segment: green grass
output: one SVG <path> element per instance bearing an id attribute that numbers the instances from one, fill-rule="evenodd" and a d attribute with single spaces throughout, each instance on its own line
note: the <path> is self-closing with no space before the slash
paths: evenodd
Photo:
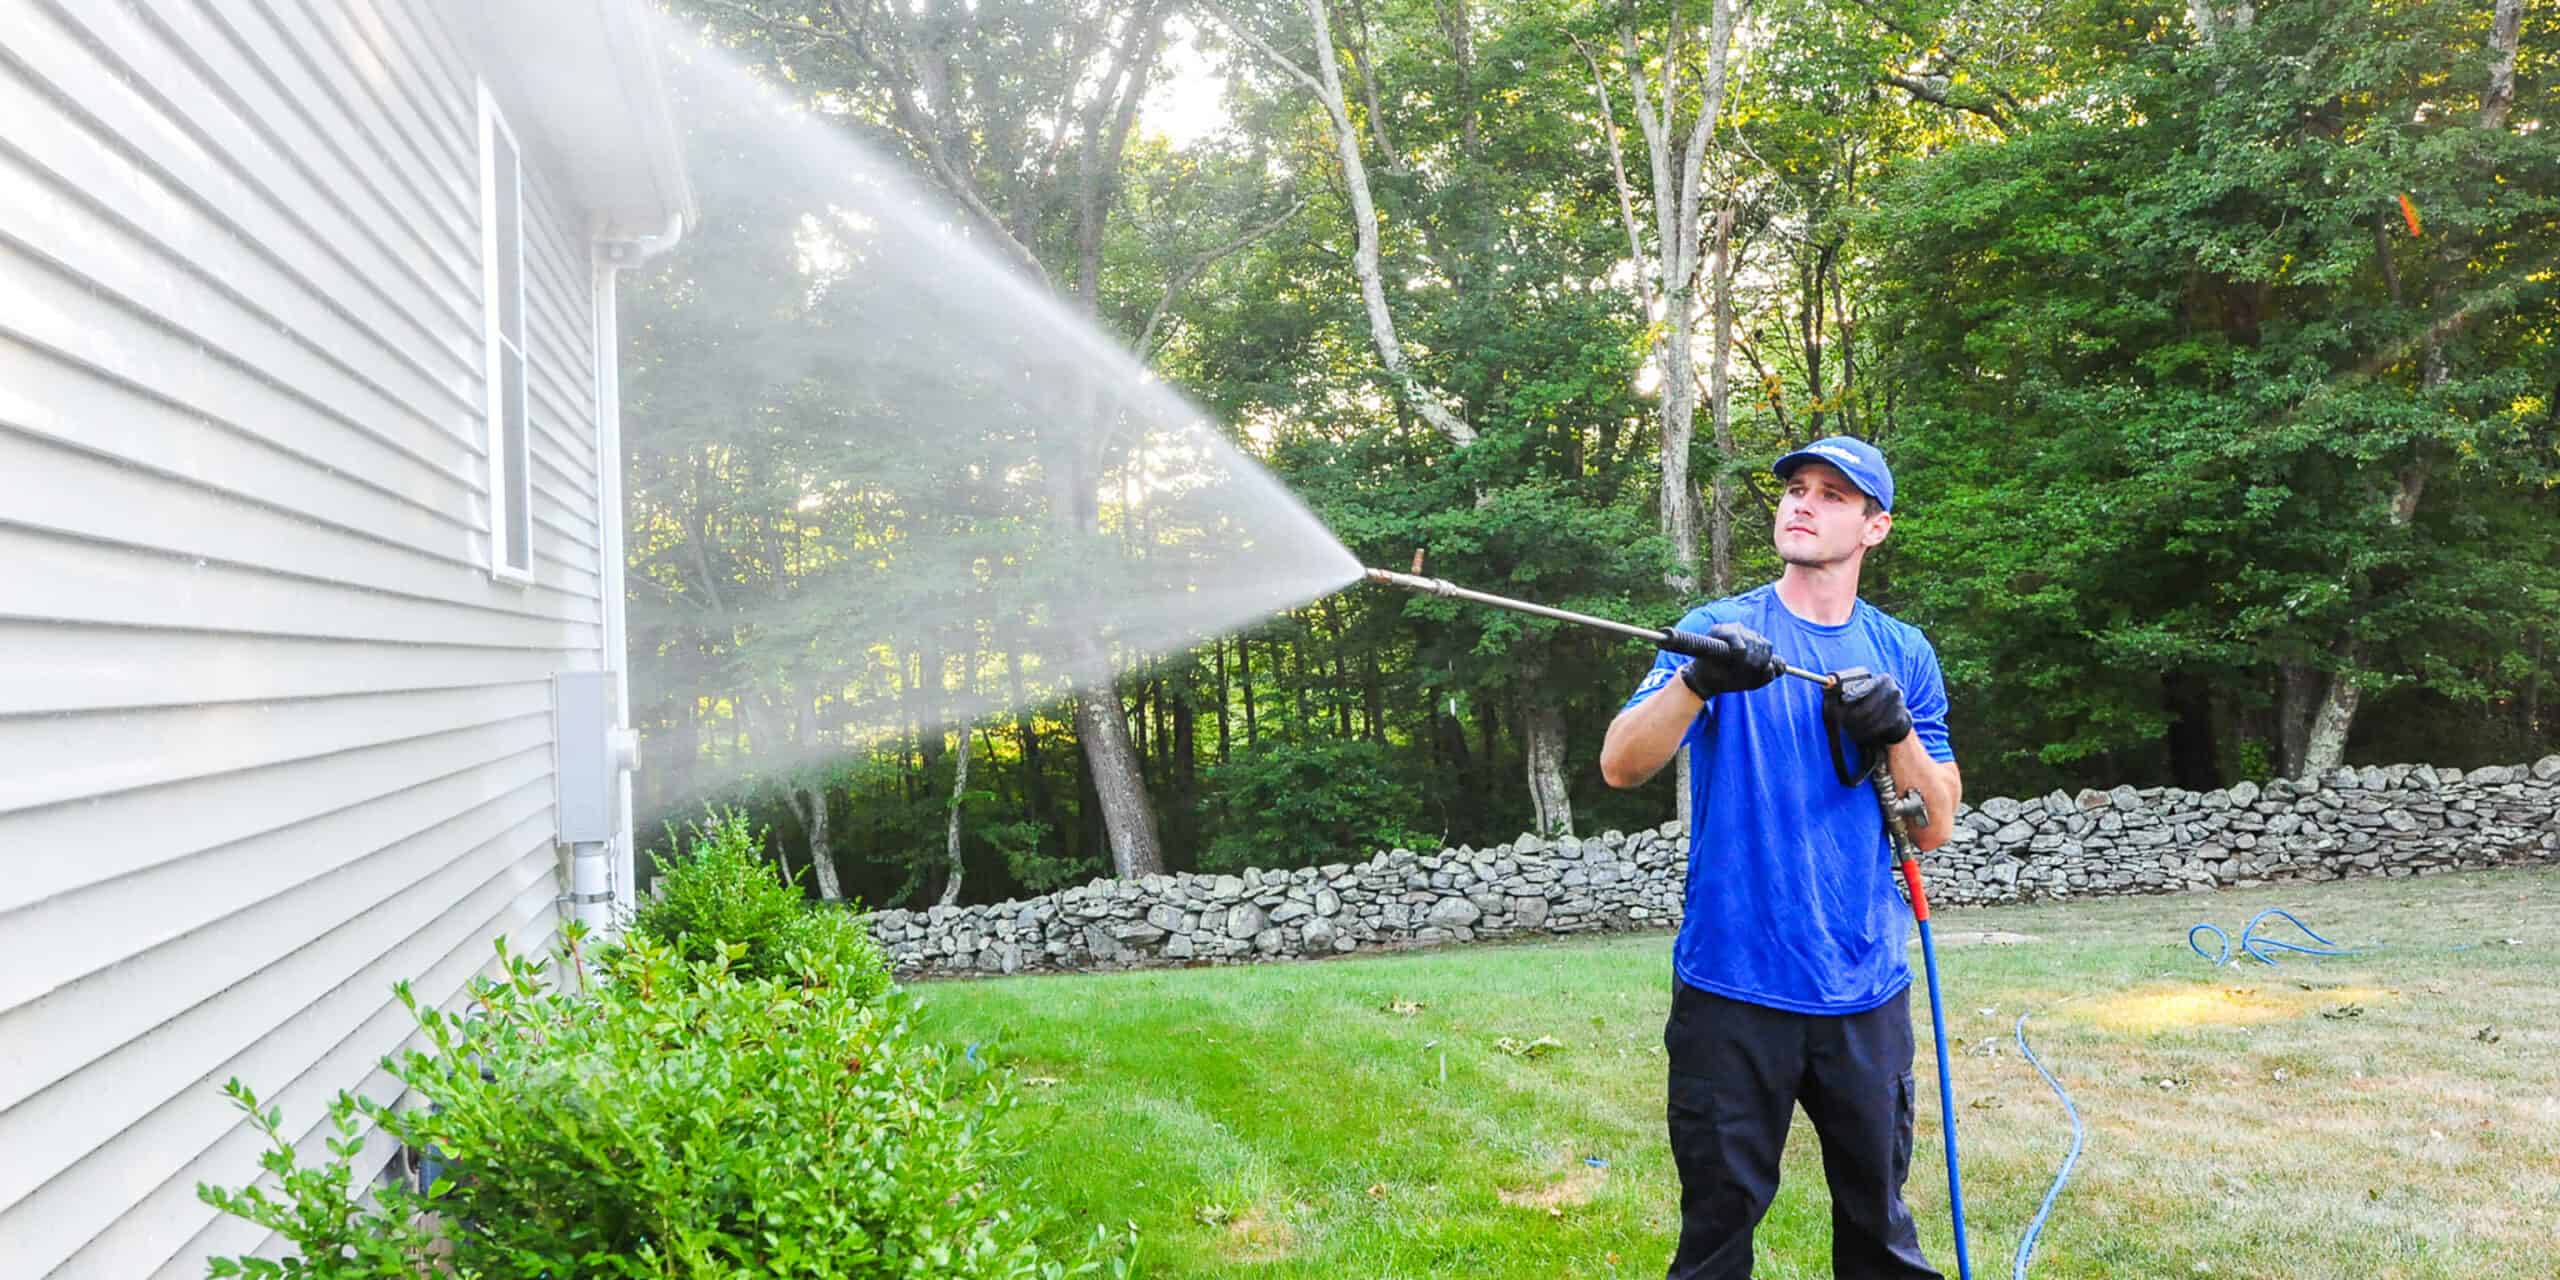
<path id="1" fill-rule="evenodd" d="M 2065 1115 L 2009 1039 L 2020 1010 L 2037 1053 L 2071 1090 L 2088 1124 L 2088 1148 L 2041 1241 L 2035 1277 L 2553 1277 L 2560 1221 L 2560 869 L 2530 869 L 1939 913 L 1975 1273 L 2000 1277 L 2069 1140 Z M 938 983 L 921 987 L 928 1027 L 1016 1071 L 1026 1087 L 1031 1162 L 1047 1193 L 1082 1221 L 1137 1225 L 1151 1277 L 1657 1277 L 1674 1236 L 1676 1186 L 1661 1126 L 1669 936 L 1654 934 L 1250 967 Z M 1761 1277 L 1828 1276 L 1828 1208 L 1810 1130 L 1798 1114 L 1778 1199 L 1758 1234 Z M 2214 968 L 2187 951 L 2186 927 L 2207 918 L 2235 935 L 2253 912 L 2284 905 L 2343 946 L 2390 945 L 2349 959 Z M 1911 1197 L 1932 1262 L 1955 1275 L 1924 999 L 1914 999 L 1924 1091 Z M 2034 940 L 2014 945 L 1953 945 L 1951 934 L 2011 930 Z M 1524 1058 L 1497 1046 L 1543 1036 L 1565 1047 Z"/>

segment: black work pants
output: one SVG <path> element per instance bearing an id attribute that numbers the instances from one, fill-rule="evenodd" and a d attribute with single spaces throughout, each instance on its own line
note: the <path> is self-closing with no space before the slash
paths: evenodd
<path id="1" fill-rule="evenodd" d="M 1675 980 L 1673 1002 L 1664 1037 L 1669 1063 L 1668 1136 L 1681 1182 L 1681 1229 L 1668 1280 L 1743 1280 L 1752 1271 L 1752 1236 L 1779 1186 L 1781 1155 L 1795 1106 L 1801 1102 L 1819 1138 L 1833 1209 L 1833 1271 L 1838 1280 L 1942 1280 L 1920 1253 L 1913 1220 L 1901 1194 L 1912 1156 L 1914 1115 L 1913 1038 L 1906 990 L 1875 1010 L 1844 1016 L 1799 1014 L 1719 997 Z"/>

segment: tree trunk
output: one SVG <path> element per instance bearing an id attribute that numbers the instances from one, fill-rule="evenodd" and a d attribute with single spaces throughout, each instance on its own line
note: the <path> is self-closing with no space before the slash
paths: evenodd
<path id="1" fill-rule="evenodd" d="M 1303 0 L 1313 28 L 1316 72 L 1311 74 L 1274 49 L 1247 26 L 1220 14 L 1229 30 L 1314 92 L 1325 109 L 1352 208 L 1356 241 L 1354 264 L 1373 342 L 1389 380 L 1401 398 L 1453 444 L 1462 447 L 1474 442 L 1477 432 L 1450 408 L 1438 390 L 1424 383 L 1411 369 L 1385 298 L 1376 212 L 1358 139 L 1341 83 L 1327 9 L 1328 0 Z"/>
<path id="2" fill-rule="evenodd" d="M 1565 774 L 1567 748 L 1566 727 L 1554 683 L 1547 678 L 1553 659 L 1552 641 L 1527 643 L 1517 688 L 1517 706 L 1535 834 L 1550 838 L 1572 833 L 1573 823 L 1569 790 Z"/>
<path id="3" fill-rule="evenodd" d="M 1526 773 L 1532 804 L 1535 835 L 1550 839 L 1573 834 L 1573 818 L 1564 767 L 1566 754 L 1566 726 L 1551 685 L 1537 673 L 1523 680 L 1520 695 L 1520 712 L 1525 742 Z"/>
<path id="4" fill-rule="evenodd" d="M 2279 671 L 2280 686 L 2276 716 L 2279 754 L 2278 771 L 2284 777 L 2303 777 L 2310 731 L 2322 693 L 2319 675 L 2313 668 L 2297 664 L 2284 664 Z"/>
<path id="5" fill-rule="evenodd" d="M 809 841 L 809 854 L 820 898 L 833 903 L 842 899 L 842 891 L 828 836 L 828 795 L 824 780 L 817 780 L 792 789 L 792 797 L 801 814 Z M 797 695 L 794 699 L 802 750 L 814 750 L 817 738 L 817 720 L 813 698 Z"/>
<path id="6" fill-rule="evenodd" d="M 1719 210 L 1716 222 L 1715 267 L 1712 300 L 1713 322 L 1709 395 L 1719 470 L 1715 479 L 1709 524 L 1710 542 L 1709 577 L 1710 593 L 1718 599 L 1733 594 L 1732 543 L 1733 481 L 1723 468 L 1729 467 L 1734 447 L 1730 407 L 1730 370 L 1734 317 L 1732 253 L 1733 208 L 1729 204 Z M 1684 812 L 1687 804 L 1685 786 L 1681 802 Z"/>
<path id="7" fill-rule="evenodd" d="M 791 794 L 808 834 L 810 858 L 819 895 L 824 902 L 842 901 L 842 890 L 829 842 L 827 788 L 820 783 L 793 789 Z"/>
<path id="8" fill-rule="evenodd" d="M 1213 642 L 1217 688 L 1217 711 L 1216 720 L 1217 762 L 1222 765 L 1228 762 L 1230 750 L 1230 686 L 1226 644 L 1222 640 Z"/>
<path id="9" fill-rule="evenodd" d="M 1237 645 L 1247 746 L 1249 750 L 1258 746 L 1258 735 L 1255 694 L 1252 665 L 1248 638 L 1239 635 Z"/>
<path id="10" fill-rule="evenodd" d="M 2305 733 L 2303 753 L 2294 775 L 2299 782 L 2313 782 L 2321 774 L 2340 766 L 2362 690 L 2353 680 L 2361 647 L 2351 639 L 2342 646 L 2340 669 L 2331 676 L 2325 694 Z"/>
<path id="11" fill-rule="evenodd" d="M 1145 789 L 1139 759 L 1132 745 L 1117 695 L 1107 687 L 1077 693 L 1074 699 L 1076 720 L 1089 768 L 1096 801 L 1110 845 L 1114 875 L 1125 879 L 1163 873 L 1164 863 L 1156 817 Z"/>
<path id="12" fill-rule="evenodd" d="M 943 906 L 958 906 L 966 873 L 963 857 L 963 799 L 966 791 L 971 761 L 971 734 L 964 728 L 958 738 L 955 777 L 948 808 L 946 836 L 947 858 L 946 880 L 938 903 Z"/>
<path id="13" fill-rule="evenodd" d="M 1706 175 L 1705 150 L 1719 120 L 1735 13 L 1734 0 L 1715 0 L 1699 109 L 1684 140 L 1678 132 L 1678 26 L 1667 37 L 1658 102 L 1641 61 L 1632 24 L 1621 24 L 1620 39 L 1638 121 L 1646 140 L 1653 183 L 1656 243 L 1655 261 L 1647 265 L 1658 274 L 1661 335 L 1655 351 L 1661 363 L 1662 422 L 1659 453 L 1660 526 L 1670 544 L 1671 562 L 1664 574 L 1665 583 L 1685 595 L 1697 590 L 1698 566 L 1696 506 L 1689 462 L 1698 389 L 1695 366 L 1693 304 L 1701 258 L 1700 219 Z"/>

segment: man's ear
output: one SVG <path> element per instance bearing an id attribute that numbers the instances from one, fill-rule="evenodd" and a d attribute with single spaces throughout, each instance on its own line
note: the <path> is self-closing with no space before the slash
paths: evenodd
<path id="1" fill-rule="evenodd" d="M 1862 535 L 1862 545 L 1871 548 L 1879 545 L 1885 541 L 1891 530 L 1893 519 L 1890 512 L 1880 512 L 1870 518 Z"/>

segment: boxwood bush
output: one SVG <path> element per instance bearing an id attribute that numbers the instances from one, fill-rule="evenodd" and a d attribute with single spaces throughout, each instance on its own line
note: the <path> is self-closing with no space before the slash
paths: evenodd
<path id="1" fill-rule="evenodd" d="M 278 1232 L 292 1248 L 286 1259 L 216 1258 L 211 1274 L 381 1280 L 439 1274 L 495 1280 L 940 1277 L 1034 1280 L 1132 1272 L 1135 1242 L 1062 1240 L 1063 1223 L 1015 1173 L 1008 1080 L 919 1037 L 859 916 L 807 905 L 763 864 L 736 818 L 709 825 L 659 901 L 617 945 L 593 949 L 574 927 L 557 968 L 500 950 L 499 977 L 475 980 L 458 1012 L 397 992 L 421 1029 L 417 1046 L 387 1064 L 407 1090 L 397 1106 L 340 1096 L 327 1160 L 308 1166 L 282 1132 L 282 1117 L 236 1080 L 228 1089 L 272 1142 L 262 1162 L 275 1185 L 198 1190 L 208 1203 Z M 355 1187 L 366 1120 L 412 1152 L 432 1152 L 446 1173 L 429 1186 Z"/>

